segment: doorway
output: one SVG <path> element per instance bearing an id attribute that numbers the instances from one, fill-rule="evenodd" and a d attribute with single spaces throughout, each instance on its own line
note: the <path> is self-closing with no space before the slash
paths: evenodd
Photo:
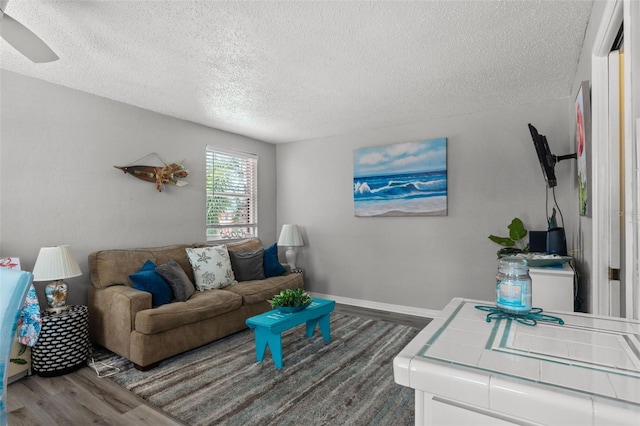
<path id="1" fill-rule="evenodd" d="M 607 3 L 594 45 L 592 57 L 593 149 L 592 246 L 591 303 L 590 312 L 600 315 L 613 315 L 636 319 L 640 317 L 639 251 L 637 242 L 640 238 L 638 222 L 638 157 L 637 126 L 640 126 L 638 102 L 640 98 L 631 70 L 638 65 L 637 47 L 640 43 L 638 25 L 640 21 L 640 4 L 632 1 L 617 0 Z"/>

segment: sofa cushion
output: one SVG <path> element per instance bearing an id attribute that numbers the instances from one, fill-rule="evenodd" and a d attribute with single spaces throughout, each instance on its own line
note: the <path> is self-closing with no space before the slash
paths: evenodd
<path id="1" fill-rule="evenodd" d="M 137 313 L 135 320 L 135 330 L 145 334 L 152 334 L 209 319 L 240 308 L 242 304 L 242 297 L 236 294 L 226 290 L 215 289 L 209 291 L 201 292 L 197 292 L 185 302 L 176 302 L 151 309 L 143 310 Z"/>
<path id="2" fill-rule="evenodd" d="M 186 252 L 194 274 L 196 287 L 201 291 L 225 287 L 238 283 L 235 279 L 226 245 L 223 245 L 198 248 L 186 248 Z"/>
<path id="3" fill-rule="evenodd" d="M 280 262 L 278 258 L 278 252 L 277 243 L 275 243 L 264 250 L 264 258 L 263 262 L 264 266 L 264 274 L 266 278 L 272 277 L 279 276 L 285 273 L 286 271 L 284 267 Z"/>
<path id="4" fill-rule="evenodd" d="M 261 240 L 257 238 L 251 238 L 243 240 L 229 243 L 226 244 L 228 252 L 253 252 L 262 249 L 263 247 Z"/>
<path id="5" fill-rule="evenodd" d="M 89 254 L 88 258 L 91 282 L 95 288 L 105 288 L 114 285 L 125 285 L 133 287 L 129 279 L 129 275 L 136 273 L 149 258 L 158 265 L 164 263 L 171 258 L 180 264 L 190 280 L 194 281 L 193 272 L 185 251 L 185 247 L 203 247 L 205 244 L 175 244 L 167 246 L 148 248 L 124 249 L 114 249 L 98 251 Z"/>
<path id="6" fill-rule="evenodd" d="M 135 289 L 148 292 L 152 294 L 152 306 L 159 306 L 170 303 L 173 299 L 173 293 L 169 285 L 156 271 L 156 266 L 151 260 L 147 260 L 140 270 L 136 273 L 129 276 Z"/>
<path id="7" fill-rule="evenodd" d="M 261 280 L 265 278 L 263 263 L 264 257 L 264 249 L 260 249 L 256 251 L 238 252 L 230 251 L 229 254 L 231 261 L 232 267 L 235 277 L 239 282 L 253 280 Z"/>
<path id="8" fill-rule="evenodd" d="M 91 272 L 91 280 L 93 285 L 97 288 L 105 288 L 114 285 L 125 285 L 133 287 L 128 275 L 138 272 L 146 260 L 153 258 L 152 252 L 145 250 L 106 250 L 92 253 L 89 257 L 89 264 Z"/>
<path id="9" fill-rule="evenodd" d="M 187 276 L 192 283 L 195 282 L 195 278 L 193 274 L 193 270 L 186 253 L 185 248 L 189 247 L 192 248 L 198 248 L 206 246 L 205 244 L 193 244 L 189 245 L 181 244 L 175 244 L 177 245 L 167 246 L 152 250 L 154 262 L 158 265 L 166 263 L 170 258 L 180 265 L 187 275 Z"/>
<path id="10" fill-rule="evenodd" d="M 293 273 L 261 280 L 257 280 L 241 282 L 236 285 L 225 288 L 228 292 L 233 292 L 241 296 L 244 304 L 253 304 L 263 302 L 270 299 L 281 291 L 288 288 L 302 288 L 304 284 L 302 274 Z"/>
<path id="11" fill-rule="evenodd" d="M 175 301 L 185 301 L 191 297 L 195 292 L 195 288 L 193 284 L 189 279 L 187 275 L 180 265 L 174 259 L 170 259 L 163 264 L 156 267 L 156 271 L 169 285 L 172 289 Z"/>

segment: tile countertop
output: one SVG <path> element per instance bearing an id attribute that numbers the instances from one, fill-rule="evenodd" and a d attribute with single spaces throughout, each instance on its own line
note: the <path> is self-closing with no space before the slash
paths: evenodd
<path id="1" fill-rule="evenodd" d="M 528 326 L 512 320 L 486 320 L 486 312 L 476 309 L 476 305 L 495 306 L 490 302 L 455 298 L 442 310 L 440 314 L 407 345 L 394 361 L 395 381 L 402 385 L 476 406 L 546 423 L 554 420 L 534 399 L 541 403 L 562 396 L 563 401 L 550 402 L 550 407 L 569 410 L 564 414 L 579 422 L 582 415 L 586 424 L 594 424 L 595 413 L 608 415 L 608 419 L 620 418 L 623 422 L 640 423 L 640 321 L 567 312 L 547 312 L 563 319 L 564 325 L 540 322 L 535 326 Z M 531 407 L 523 406 L 525 397 Z"/>

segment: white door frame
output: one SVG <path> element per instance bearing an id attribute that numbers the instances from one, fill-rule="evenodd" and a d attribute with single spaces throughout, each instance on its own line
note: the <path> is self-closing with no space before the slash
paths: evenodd
<path id="1" fill-rule="evenodd" d="M 629 95 L 625 100 L 626 117 L 625 122 L 625 188 L 624 241 L 624 274 L 622 278 L 626 284 L 626 317 L 640 319 L 640 145 L 637 141 L 640 137 L 640 82 L 638 73 L 640 69 L 640 4 L 636 1 L 626 1 L 624 5 L 624 20 L 628 23 L 625 28 L 625 82 Z"/>
<path id="2" fill-rule="evenodd" d="M 638 161 L 636 134 L 636 120 L 640 111 L 640 95 L 633 82 L 640 59 L 640 55 L 635 55 L 636 46 L 639 46 L 640 4 L 634 1 L 614 0 L 607 3 L 594 43 L 592 54 L 592 191 L 592 248 L 591 301 L 590 312 L 600 315 L 609 315 L 609 252 L 611 237 L 609 230 L 609 217 L 613 214 L 620 214 L 624 223 L 621 255 L 622 267 L 621 281 L 625 284 L 625 317 L 640 317 L 640 290 L 638 266 Z M 608 54 L 624 18 L 625 25 L 625 61 L 624 68 L 625 102 L 625 184 L 624 188 L 625 212 L 612 211 L 608 204 L 610 183 L 610 151 L 608 141 L 609 130 L 608 121 L 609 110 L 608 103 Z"/>

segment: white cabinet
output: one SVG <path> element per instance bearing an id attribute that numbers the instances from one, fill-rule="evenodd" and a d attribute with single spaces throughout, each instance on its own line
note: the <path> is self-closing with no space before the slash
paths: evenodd
<path id="1" fill-rule="evenodd" d="M 574 312 L 574 272 L 568 263 L 563 263 L 562 268 L 554 267 L 530 267 L 529 272 L 532 282 L 532 306 L 541 308 L 545 311 L 557 311 Z"/>
<path id="2" fill-rule="evenodd" d="M 548 312 L 561 318 L 563 322 L 539 320 L 535 327 L 513 319 L 487 320 L 487 312 L 476 308 L 492 302 L 455 298 L 395 357 L 393 366 L 395 383 L 415 389 L 415 424 L 420 426 L 475 425 L 615 425 L 638 426 L 640 417 L 640 356 L 638 352 L 638 336 L 640 332 L 640 321 L 568 312 Z"/>

